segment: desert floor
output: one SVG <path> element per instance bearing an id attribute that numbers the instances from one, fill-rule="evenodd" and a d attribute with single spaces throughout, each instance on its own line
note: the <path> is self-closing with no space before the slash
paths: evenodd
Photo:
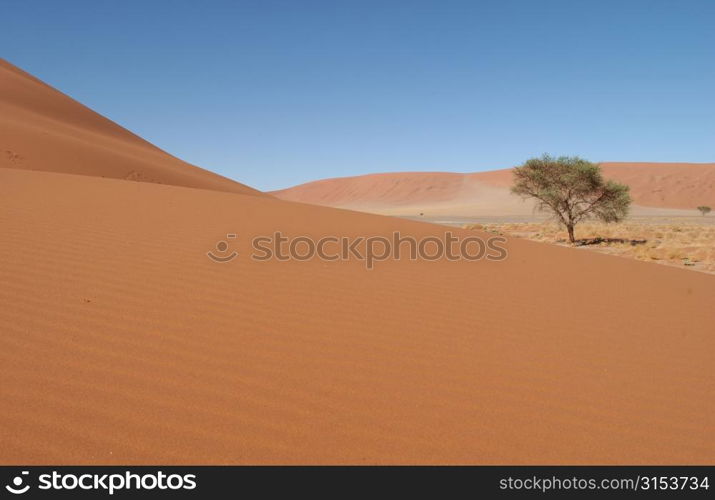
<path id="1" fill-rule="evenodd" d="M 669 265 L 702 272 L 715 273 L 715 217 L 676 214 L 664 215 L 641 215 L 632 216 L 623 222 L 608 224 L 586 220 L 577 226 L 577 248 L 650 262 Z M 535 241 L 571 246 L 565 229 L 544 216 L 458 217 L 451 218 L 442 216 L 429 218 L 434 223 L 460 227 Z M 412 216 L 416 220 L 423 218 Z"/>

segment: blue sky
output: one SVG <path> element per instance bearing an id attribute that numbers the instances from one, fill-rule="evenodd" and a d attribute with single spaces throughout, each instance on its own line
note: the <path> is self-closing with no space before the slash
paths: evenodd
<path id="1" fill-rule="evenodd" d="M 1 56 L 173 154 L 198 165 L 262 189 L 275 189 L 319 178 L 388 171 L 474 171 L 508 167 L 542 153 L 579 155 L 595 161 L 715 161 L 715 1 L 417 1 L 273 1 L 59 1 L 2 0 Z"/>

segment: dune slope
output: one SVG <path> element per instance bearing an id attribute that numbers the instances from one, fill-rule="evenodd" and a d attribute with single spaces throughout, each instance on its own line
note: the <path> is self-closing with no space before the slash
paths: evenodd
<path id="1" fill-rule="evenodd" d="M 4 464 L 395 463 L 583 463 L 694 464 L 715 462 L 713 427 L 715 374 L 712 369 L 715 280 L 710 276 L 520 240 L 508 241 L 509 258 L 504 262 L 386 261 L 367 272 L 360 262 L 258 262 L 250 259 L 249 238 L 279 230 L 289 235 L 376 235 L 397 231 L 418 236 L 442 234 L 444 227 L 253 196 L 49 172 L 0 169 L 0 295 L 0 462 Z M 205 254 L 229 232 L 237 232 L 239 257 L 227 264 L 212 263 Z"/>
<path id="2" fill-rule="evenodd" d="M 524 204 L 509 192 L 512 179 L 510 168 L 494 171 L 465 174 L 442 172 L 412 172 L 377 174 L 320 180 L 273 192 L 275 196 L 282 199 L 322 205 L 381 211 L 386 209 L 398 207 L 423 207 L 426 211 L 441 207 L 470 207 L 494 214 L 520 212 L 529 213 L 532 209 L 531 204 Z M 646 207 L 694 210 L 697 205 L 715 206 L 715 164 L 653 163 L 602 163 L 604 176 L 629 185 L 635 204 Z"/>
<path id="3" fill-rule="evenodd" d="M 166 184 L 247 194 L 260 194 L 256 190 L 177 159 L 0 58 L 0 167 L 30 170 L 42 170 Z"/>
<path id="4" fill-rule="evenodd" d="M 690 163 L 603 163 L 602 167 L 605 175 L 629 185 L 636 202 L 643 206 L 693 209 L 700 205 L 707 205 L 715 207 L 715 163 L 698 164 Z"/>

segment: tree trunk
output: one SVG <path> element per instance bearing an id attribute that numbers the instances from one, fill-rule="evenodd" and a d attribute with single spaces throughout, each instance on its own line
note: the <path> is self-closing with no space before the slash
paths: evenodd
<path id="1" fill-rule="evenodd" d="M 568 224 L 567 227 L 569 238 L 570 243 L 574 244 L 576 242 L 574 234 L 574 225 L 572 224 Z"/>

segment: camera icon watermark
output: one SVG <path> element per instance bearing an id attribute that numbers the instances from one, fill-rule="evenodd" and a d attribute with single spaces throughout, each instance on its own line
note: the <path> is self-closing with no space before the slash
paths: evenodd
<path id="1" fill-rule="evenodd" d="M 23 486 L 24 480 L 24 476 L 29 475 L 29 471 L 22 471 L 20 475 L 16 476 L 12 479 L 11 484 L 5 486 L 6 490 L 11 493 L 16 495 L 20 495 L 26 493 L 30 488 L 29 483 Z"/>
<path id="2" fill-rule="evenodd" d="M 229 252 L 229 242 L 221 240 L 215 244 L 215 248 L 207 253 L 208 257 L 215 262 L 221 263 L 225 263 L 229 262 L 238 256 L 238 252 L 234 251 Z M 226 233 L 226 240 L 233 240 L 237 239 L 237 234 L 233 233 Z"/>

